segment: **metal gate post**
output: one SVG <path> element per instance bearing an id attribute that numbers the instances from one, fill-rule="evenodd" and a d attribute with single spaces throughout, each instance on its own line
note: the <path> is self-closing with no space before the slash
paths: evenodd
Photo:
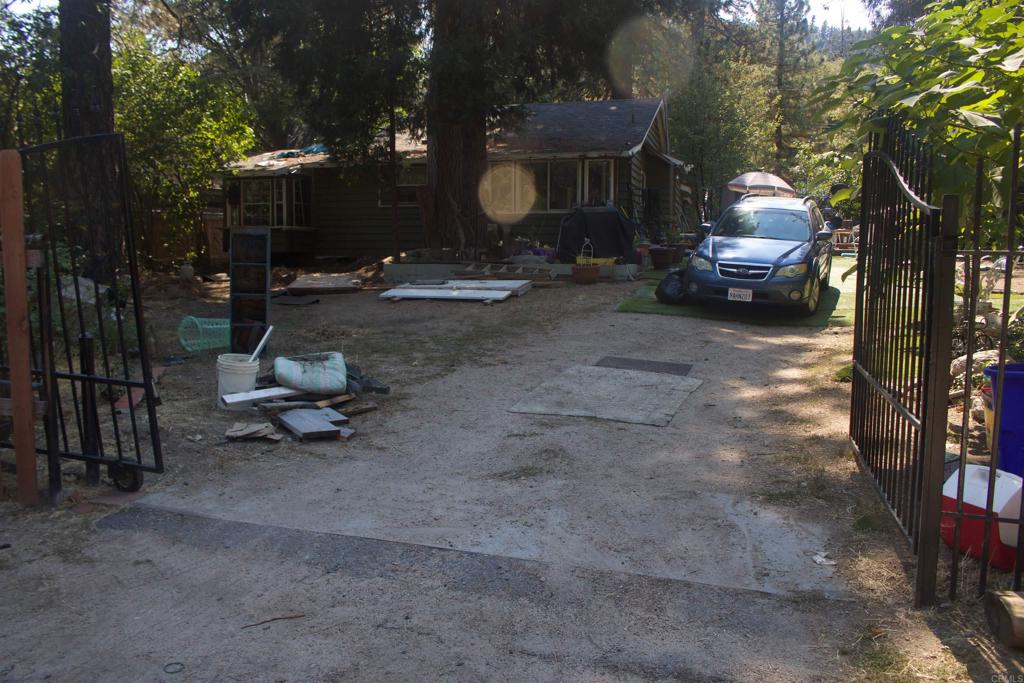
<path id="1" fill-rule="evenodd" d="M 0 154 L 0 233 L 3 239 L 3 274 L 11 397 L 11 411 L 16 462 L 17 500 L 24 505 L 35 505 L 39 503 L 37 484 L 35 438 L 34 432 L 35 410 L 32 389 L 32 382 L 27 284 L 27 265 L 23 215 L 22 166 L 20 154 L 15 150 L 2 150 Z"/>
<path id="2" fill-rule="evenodd" d="M 940 549 L 940 527 L 943 475 L 948 414 L 952 344 L 952 320 L 955 285 L 955 266 L 959 213 L 959 196 L 946 194 L 942 200 L 941 215 L 933 218 L 930 239 L 932 243 L 932 279 L 927 304 L 928 319 L 926 371 L 926 407 L 923 417 L 924 441 L 920 501 L 920 522 L 918 530 L 917 569 L 915 588 L 915 605 L 921 607 L 934 604 L 936 596 L 938 553 Z"/>
<path id="3" fill-rule="evenodd" d="M 57 383 L 55 375 L 51 301 L 50 270 L 44 240 L 38 240 L 36 245 L 40 260 L 37 267 L 38 289 L 38 306 L 40 326 L 42 384 L 41 391 L 46 404 L 45 417 L 45 430 L 47 446 L 48 485 L 48 497 L 51 505 L 58 505 L 63 498 L 59 436 L 59 416 Z"/>
<path id="4" fill-rule="evenodd" d="M 83 454 L 91 458 L 99 457 L 99 433 L 98 408 L 95 384 L 92 378 L 95 374 L 95 363 L 94 338 L 86 332 L 79 337 L 79 357 L 80 370 L 82 377 L 82 397 L 81 401 L 84 437 L 82 446 Z M 98 485 L 100 480 L 100 466 L 98 462 L 91 460 L 86 460 L 86 484 L 92 486 Z"/>

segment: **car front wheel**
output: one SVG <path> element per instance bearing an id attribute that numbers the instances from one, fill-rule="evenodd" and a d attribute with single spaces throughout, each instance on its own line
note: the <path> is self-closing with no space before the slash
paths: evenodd
<path id="1" fill-rule="evenodd" d="M 811 277 L 811 289 L 807 301 L 799 308 L 801 315 L 808 316 L 815 314 L 819 306 L 822 287 L 821 281 L 816 277 Z"/>

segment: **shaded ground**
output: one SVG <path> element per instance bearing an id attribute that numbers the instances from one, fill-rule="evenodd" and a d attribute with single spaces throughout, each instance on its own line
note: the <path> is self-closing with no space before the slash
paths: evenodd
<path id="1" fill-rule="evenodd" d="M 125 508 L 69 503 L 56 512 L 3 508 L 6 549 L 1 551 L 0 680 L 177 681 L 508 680 L 550 681 L 915 680 L 966 680 L 959 658 L 980 678 L 1015 663 L 951 626 L 961 612 L 909 610 L 907 547 L 844 449 L 849 393 L 832 375 L 848 358 L 850 330 L 753 326 L 739 322 L 617 313 L 613 309 L 637 283 L 541 290 L 495 306 L 446 302 L 381 303 L 374 293 L 330 296 L 311 308 L 274 307 L 275 355 L 335 349 L 394 388 L 378 411 L 352 419 L 358 434 L 348 443 L 228 444 L 221 435 L 237 416 L 215 410 L 213 355 L 194 355 L 162 380 L 160 412 L 169 470 Z M 686 363 L 703 383 L 666 428 L 507 411 L 546 378 L 573 364 L 592 364 L 607 355 Z M 176 353 L 172 332 L 182 314 L 221 316 L 223 291 L 189 292 L 168 284 L 149 291 L 149 314 L 167 353 Z M 838 564 L 815 563 L 821 552 Z"/>

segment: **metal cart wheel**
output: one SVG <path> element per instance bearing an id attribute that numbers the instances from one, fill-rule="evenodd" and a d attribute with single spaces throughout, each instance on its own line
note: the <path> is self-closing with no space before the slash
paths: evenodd
<path id="1" fill-rule="evenodd" d="M 108 475 L 111 479 L 118 490 L 131 493 L 140 490 L 144 482 L 144 473 L 137 468 L 114 464 L 108 465 Z"/>

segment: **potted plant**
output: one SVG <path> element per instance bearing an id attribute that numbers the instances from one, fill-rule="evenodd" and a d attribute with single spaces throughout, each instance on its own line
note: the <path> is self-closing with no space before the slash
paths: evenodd
<path id="1" fill-rule="evenodd" d="M 671 266 L 676 249 L 665 246 L 651 246 L 650 253 L 652 268 L 656 270 L 666 270 Z"/>
<path id="2" fill-rule="evenodd" d="M 593 246 L 589 239 L 585 239 L 576 263 L 572 267 L 572 274 L 571 278 L 574 283 L 583 285 L 588 284 L 594 284 L 598 281 L 600 272 L 600 266 L 594 263 L 593 252 Z"/>
<path id="3" fill-rule="evenodd" d="M 645 258 L 649 255 L 649 251 L 651 247 L 651 242 L 644 236 L 638 233 L 634 236 L 634 247 L 641 257 Z"/>
<path id="4" fill-rule="evenodd" d="M 667 237 L 668 247 L 673 249 L 672 263 L 680 263 L 685 256 L 686 246 L 683 240 L 682 234 L 677 224 L 673 222 L 670 226 L 667 232 Z"/>

